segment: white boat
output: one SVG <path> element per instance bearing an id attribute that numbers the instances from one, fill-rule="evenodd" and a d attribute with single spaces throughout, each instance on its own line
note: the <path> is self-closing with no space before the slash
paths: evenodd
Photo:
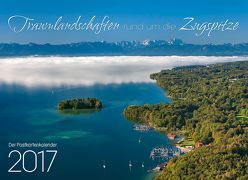
<path id="1" fill-rule="evenodd" d="M 132 167 L 131 160 L 129 163 L 129 167 Z"/>

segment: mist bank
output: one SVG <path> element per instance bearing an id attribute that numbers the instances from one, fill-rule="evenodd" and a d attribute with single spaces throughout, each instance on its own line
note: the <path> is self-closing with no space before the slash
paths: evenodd
<path id="1" fill-rule="evenodd" d="M 35 87 L 44 86 L 48 87 L 71 86 L 90 86 L 98 84 L 102 84 L 106 85 L 110 84 L 133 83 L 146 83 L 153 82 L 150 78 L 150 74 L 166 69 L 170 69 L 177 66 L 200 65 L 205 65 L 224 62 L 244 61 L 248 59 L 247 57 L 231 56 L 226 57 L 190 56 L 110 56 L 102 56 L 100 57 L 30 57 L 8 58 L 0 59 L 0 84 L 14 85 L 19 85 L 27 87 Z"/>

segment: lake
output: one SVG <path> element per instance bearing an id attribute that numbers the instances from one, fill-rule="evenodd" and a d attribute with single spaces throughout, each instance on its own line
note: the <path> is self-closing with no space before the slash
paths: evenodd
<path id="1" fill-rule="evenodd" d="M 0 155 L 0 177 L 7 179 L 55 179 L 122 179 L 151 179 L 153 174 L 146 172 L 164 161 L 160 159 L 151 160 L 150 153 L 154 147 L 161 146 L 173 149 L 172 142 L 164 135 L 154 131 L 140 132 L 133 129 L 134 124 L 123 117 L 123 109 L 129 105 L 141 105 L 147 103 L 153 104 L 164 102 L 168 103 L 172 101 L 166 97 L 165 92 L 149 79 L 149 74 L 180 65 L 206 64 L 239 60 L 243 58 L 231 57 L 202 57 L 193 57 L 188 61 L 189 57 L 94 57 L 88 58 L 51 57 L 41 58 L 28 57 L 26 58 L 0 59 L 0 66 Z M 32 143 L 45 142 L 53 142 L 59 145 L 55 148 L 58 152 L 49 173 L 43 173 L 37 171 L 30 173 L 7 173 L 8 169 L 14 164 L 14 160 L 7 157 L 12 148 L 8 148 L 8 142 L 28 142 Z M 59 101 L 79 97 L 97 97 L 103 102 L 103 109 L 98 112 L 87 112 L 75 114 L 58 113 L 57 106 Z M 31 157 L 25 166 L 33 167 Z M 16 169 L 21 168 L 21 163 L 16 166 Z M 17 148 L 23 151 L 28 149 Z"/>

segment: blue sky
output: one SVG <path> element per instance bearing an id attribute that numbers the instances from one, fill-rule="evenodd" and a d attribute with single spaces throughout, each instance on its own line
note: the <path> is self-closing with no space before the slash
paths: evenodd
<path id="1" fill-rule="evenodd" d="M 207 0 L 203 1 L 195 0 L 175 0 L 171 1 L 161 0 L 63 0 L 2 0 L 0 7 L 0 42 L 11 42 L 26 43 L 30 42 L 41 43 L 52 43 L 56 44 L 65 43 L 85 41 L 117 41 L 126 40 L 163 39 L 167 40 L 176 37 L 182 39 L 186 42 L 193 43 L 217 43 L 231 43 L 248 42 L 248 38 L 247 34 L 248 30 L 248 0 Z M 86 21 L 92 16 L 96 16 L 96 19 L 100 21 L 105 15 L 109 16 L 111 21 L 120 23 L 120 29 L 116 31 L 111 31 L 103 32 L 97 35 L 92 32 L 88 31 L 24 31 L 20 33 L 15 33 L 8 27 L 8 18 L 14 15 L 20 15 L 35 19 L 38 22 L 48 22 L 52 23 L 56 21 L 58 17 L 63 16 L 65 21 L 73 23 L 80 16 L 82 16 L 82 21 Z M 205 34 L 197 37 L 193 31 L 178 31 L 178 29 L 186 22 L 182 19 L 186 17 L 194 17 L 196 22 L 219 22 L 227 20 L 234 22 L 239 22 L 239 27 L 236 31 L 215 32 L 209 37 Z M 128 30 L 123 29 L 124 24 L 130 27 L 135 24 L 139 25 L 143 24 L 145 26 L 153 24 L 157 24 L 161 25 L 167 24 L 172 25 L 176 27 L 172 30 Z"/>

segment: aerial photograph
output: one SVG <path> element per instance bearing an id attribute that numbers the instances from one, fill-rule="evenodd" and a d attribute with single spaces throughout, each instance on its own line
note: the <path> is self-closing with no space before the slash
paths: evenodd
<path id="1" fill-rule="evenodd" d="M 248 180 L 248 0 L 211 0 L 205 1 L 189 0 L 183 1 L 149 0 L 25 0 L 1 0 L 0 5 L 0 180 L 7 180 L 220 180 Z"/>

